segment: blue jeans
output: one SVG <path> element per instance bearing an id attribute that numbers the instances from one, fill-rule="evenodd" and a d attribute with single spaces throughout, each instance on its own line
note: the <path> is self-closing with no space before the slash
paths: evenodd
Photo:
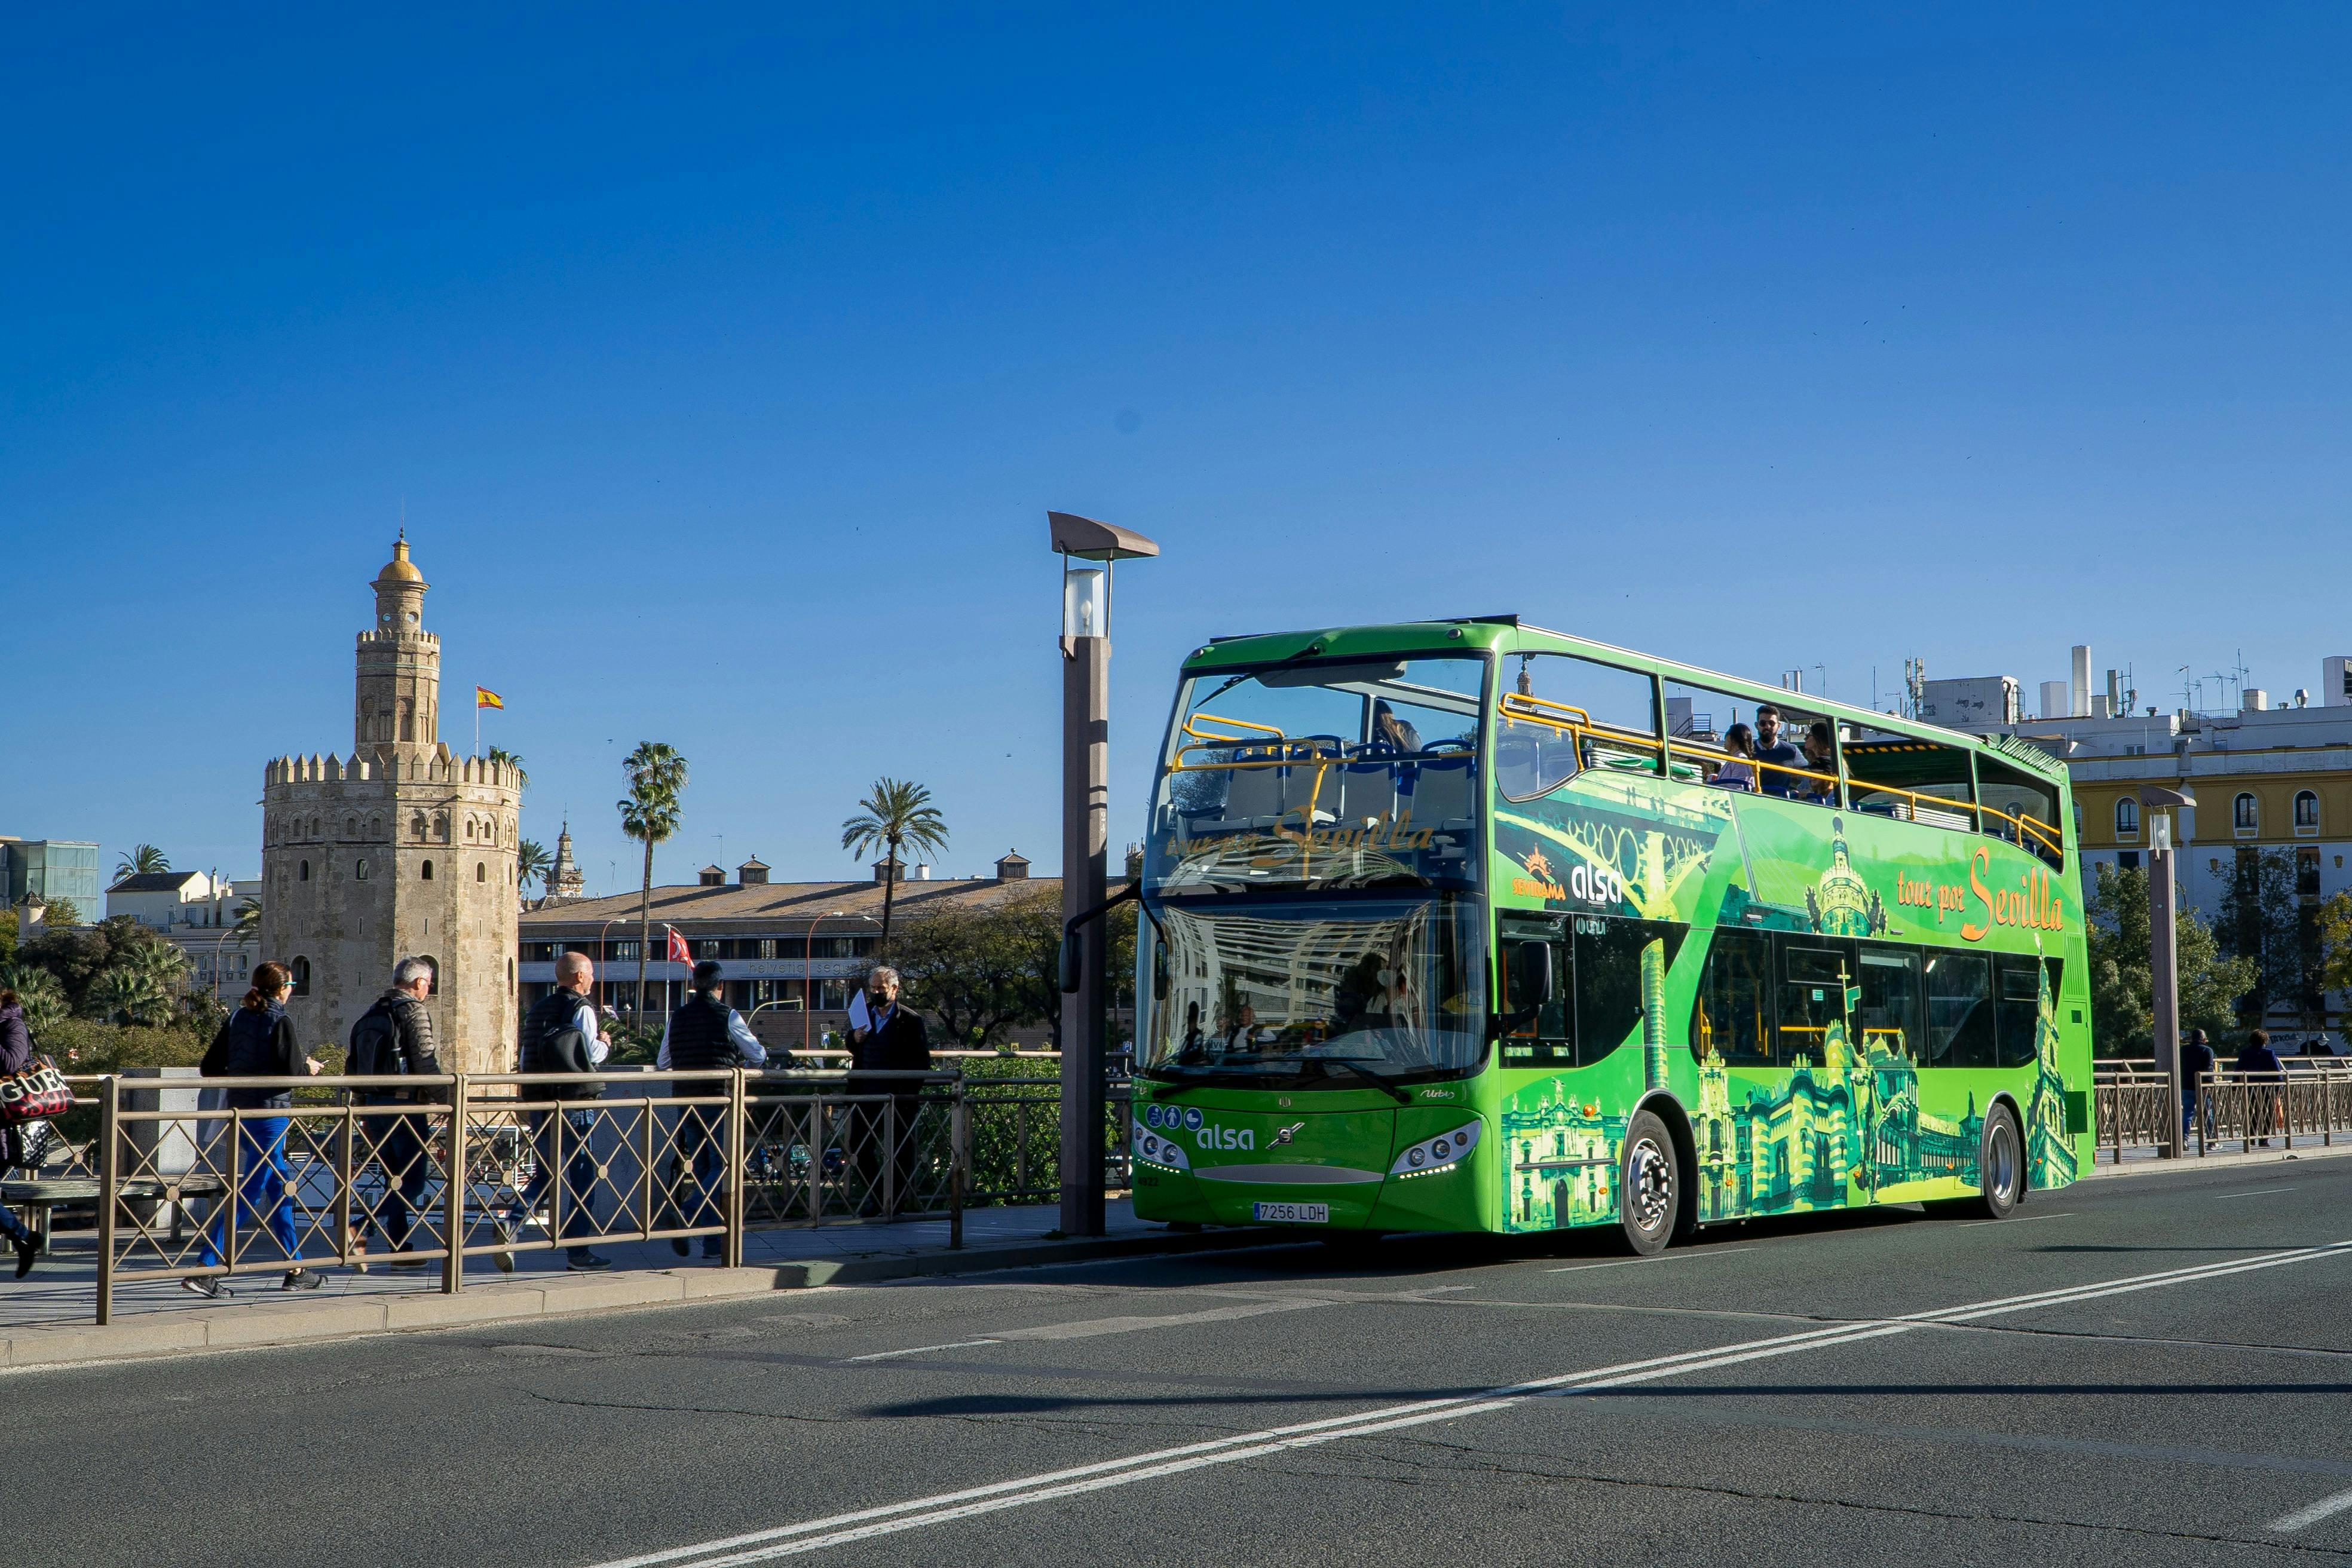
<path id="1" fill-rule="evenodd" d="M 289 1163 L 284 1150 L 290 1118 L 281 1115 L 250 1118 L 242 1121 L 237 1157 L 242 1169 L 237 1203 L 226 1205 L 205 1236 L 198 1258 L 205 1268 L 221 1264 L 229 1227 L 241 1214 L 248 1223 L 266 1223 L 289 1263 L 299 1260 L 299 1247 Z"/>
<path id="2" fill-rule="evenodd" d="M 35 1240 L 33 1234 L 17 1217 L 14 1211 L 0 1205 L 0 1234 L 17 1245 L 31 1245 Z"/>
<path id="3" fill-rule="evenodd" d="M 675 1223 L 682 1228 L 724 1224 L 724 1212 L 719 1201 L 725 1189 L 721 1179 L 725 1163 L 726 1112 L 718 1107 L 682 1108 L 677 1128 L 676 1158 L 669 1191 Z M 725 1245 L 723 1237 L 707 1236 L 702 1238 L 702 1251 L 707 1258 L 723 1257 Z M 716 1125 L 705 1125 L 708 1116 Z"/>
<path id="4" fill-rule="evenodd" d="M 595 1121 L 593 1111 L 567 1110 L 560 1113 L 543 1110 L 528 1113 L 537 1153 L 535 1172 L 520 1194 L 519 1227 L 555 1185 L 557 1145 L 562 1131 L 569 1131 L 571 1152 L 565 1166 L 559 1213 L 551 1214 L 558 1239 L 595 1233 L 594 1204 L 595 1163 L 587 1143 Z M 585 1251 L 585 1247 L 574 1247 L 570 1251 Z"/>

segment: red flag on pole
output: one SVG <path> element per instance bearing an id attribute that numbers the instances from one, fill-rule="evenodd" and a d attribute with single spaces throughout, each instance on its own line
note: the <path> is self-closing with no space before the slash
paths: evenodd
<path id="1" fill-rule="evenodd" d="M 694 962 L 686 940 L 674 927 L 666 925 L 665 929 L 667 933 L 667 956 L 668 960 L 691 967 Z"/>

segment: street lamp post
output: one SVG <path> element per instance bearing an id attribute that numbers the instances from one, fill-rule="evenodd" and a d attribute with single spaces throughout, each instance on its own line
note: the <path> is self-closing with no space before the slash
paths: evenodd
<path id="1" fill-rule="evenodd" d="M 1110 574 L 1116 560 L 1157 557 L 1159 546 L 1141 534 L 1073 514 L 1048 511 L 1052 548 L 1062 556 L 1062 628 L 1064 739 L 1062 867 L 1063 913 L 1067 939 L 1078 942 L 1075 965 L 1065 960 L 1061 1019 L 1060 1223 L 1066 1236 L 1105 1235 L 1105 1085 L 1108 939 L 1100 917 L 1107 884 Z"/>
<path id="2" fill-rule="evenodd" d="M 2194 795 L 2187 790 L 2142 784 L 2137 793 L 2148 827 L 2149 860 L 2149 915 L 2151 925 L 2151 994 L 2154 1049 L 2168 1082 L 2163 1157 L 2179 1158 L 2185 1154 L 2184 1102 L 2179 1047 L 2176 895 L 2171 808 L 2194 808 Z"/>

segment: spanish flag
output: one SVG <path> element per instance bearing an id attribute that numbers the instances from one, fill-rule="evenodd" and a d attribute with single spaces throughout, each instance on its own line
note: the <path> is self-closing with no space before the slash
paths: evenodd
<path id="1" fill-rule="evenodd" d="M 477 706 L 478 710 L 486 708 L 502 710 L 504 705 L 500 695 L 478 685 L 476 689 Z"/>

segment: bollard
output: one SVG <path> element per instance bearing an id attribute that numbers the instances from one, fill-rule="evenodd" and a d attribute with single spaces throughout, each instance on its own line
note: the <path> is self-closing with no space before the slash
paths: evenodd
<path id="1" fill-rule="evenodd" d="M 467 1076 L 461 1072 L 455 1076 L 451 1089 L 449 1125 L 445 1185 L 445 1255 L 443 1273 L 443 1294 L 457 1294 L 463 1284 L 465 1205 L 467 1189 Z"/>

